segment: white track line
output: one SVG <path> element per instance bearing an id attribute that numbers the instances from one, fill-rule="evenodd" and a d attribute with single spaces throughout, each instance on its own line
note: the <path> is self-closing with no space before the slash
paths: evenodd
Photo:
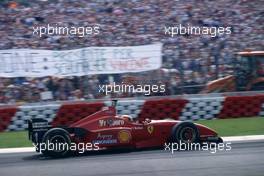
<path id="1" fill-rule="evenodd" d="M 35 147 L 21 147 L 19 148 L 6 148 L 0 149 L 0 154 L 3 153 L 18 153 L 31 152 L 35 152 Z"/>
<path id="2" fill-rule="evenodd" d="M 240 141 L 253 141 L 260 140 L 264 140 L 264 135 L 250 135 L 246 136 L 239 136 L 223 137 L 224 142 L 225 141 L 229 141 L 233 142 Z"/>
<path id="3" fill-rule="evenodd" d="M 247 141 L 251 141 L 264 140 L 264 135 L 251 135 L 247 136 L 235 136 L 227 137 L 223 137 L 224 142 L 232 142 Z M 20 153 L 31 152 L 35 152 L 35 148 L 33 147 L 24 147 L 20 148 L 6 148 L 0 149 L 0 154 L 7 153 Z"/>

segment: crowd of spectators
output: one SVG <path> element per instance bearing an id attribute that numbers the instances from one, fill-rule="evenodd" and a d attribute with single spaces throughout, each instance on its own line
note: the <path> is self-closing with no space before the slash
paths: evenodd
<path id="1" fill-rule="evenodd" d="M 209 81 L 232 73 L 231 63 L 235 53 L 244 49 L 263 50 L 264 32 L 263 26 L 264 22 L 264 5 L 263 1 L 239 0 L 164 0 L 132 0 L 128 1 L 120 0 L 19 0 L 11 1 L 3 0 L 0 4 L 0 49 L 10 49 L 25 48 L 59 50 L 73 49 L 92 46 L 132 46 L 148 44 L 159 42 L 163 42 L 163 67 L 159 70 L 137 74 L 113 75 L 114 80 L 121 82 L 131 77 L 141 83 L 147 80 L 148 84 L 159 82 L 167 85 L 166 95 L 182 93 L 179 87 L 202 85 Z M 19 102 L 17 101 L 33 102 L 40 101 L 42 92 L 52 92 L 52 99 L 57 100 L 103 98 L 98 92 L 98 85 L 109 82 L 109 75 L 93 75 L 91 76 L 58 78 L 54 77 L 40 78 L 0 78 L 0 103 Z M 100 35 L 91 36 L 80 38 L 76 36 L 65 37 L 48 35 L 40 38 L 32 35 L 32 27 L 45 24 L 58 24 L 72 26 L 84 26 L 94 24 L 99 24 L 102 30 Z M 231 26 L 232 34 L 214 37 L 203 35 L 178 35 L 174 37 L 170 37 L 164 34 L 164 26 L 177 24 L 199 26 Z"/>

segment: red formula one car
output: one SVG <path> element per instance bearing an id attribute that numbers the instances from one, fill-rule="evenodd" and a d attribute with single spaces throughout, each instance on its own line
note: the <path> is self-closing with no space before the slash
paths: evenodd
<path id="1" fill-rule="evenodd" d="M 222 142 L 222 140 L 215 131 L 202 125 L 190 122 L 170 119 L 156 120 L 145 119 L 144 121 L 136 121 L 128 115 L 117 115 L 115 106 L 117 101 L 113 101 L 112 107 L 105 107 L 101 110 L 74 123 L 66 127 L 51 127 L 45 119 L 32 119 L 28 121 L 29 137 L 32 141 L 38 152 L 41 152 L 45 155 L 57 157 L 65 156 L 72 148 L 67 147 L 59 148 L 54 147 L 55 144 L 66 144 L 70 146 L 75 143 L 74 150 L 80 150 L 76 146 L 80 144 L 86 145 L 89 149 L 99 150 L 122 148 L 134 148 L 138 149 L 142 148 L 159 147 L 163 147 L 166 142 L 182 142 L 186 143 L 195 142 L 213 142 L 217 143 Z M 53 144 L 50 150 L 47 146 L 42 148 L 40 147 L 44 144 Z"/>

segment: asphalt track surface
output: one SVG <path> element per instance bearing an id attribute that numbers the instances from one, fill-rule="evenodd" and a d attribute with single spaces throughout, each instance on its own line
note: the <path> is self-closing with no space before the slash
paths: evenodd
<path id="1" fill-rule="evenodd" d="M 264 142 L 250 142 L 252 143 L 232 144 L 232 151 L 217 151 L 214 155 L 208 151 L 179 151 L 172 154 L 168 151 L 160 150 L 155 150 L 113 152 L 89 153 L 82 155 L 59 159 L 53 159 L 45 157 L 36 153 L 22 153 L 0 154 L 0 176 L 7 176 L 66 176 L 70 175 L 75 176 L 137 176 L 165 176 L 163 175 L 173 176 L 177 175 L 184 176 L 188 176 L 190 175 L 197 176 L 264 176 Z"/>

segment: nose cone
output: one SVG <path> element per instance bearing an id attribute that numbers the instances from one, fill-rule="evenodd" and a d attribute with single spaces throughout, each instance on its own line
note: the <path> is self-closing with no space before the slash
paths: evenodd
<path id="1" fill-rule="evenodd" d="M 200 124 L 195 123 L 195 124 L 197 127 L 199 131 L 200 136 L 217 136 L 218 135 L 217 132 L 210 128 Z"/>

